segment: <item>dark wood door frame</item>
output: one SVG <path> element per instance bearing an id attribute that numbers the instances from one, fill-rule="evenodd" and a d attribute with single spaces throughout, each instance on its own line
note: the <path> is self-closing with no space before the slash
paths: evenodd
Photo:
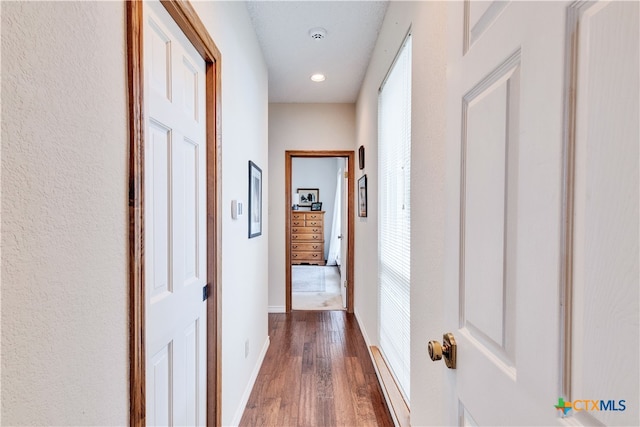
<path id="1" fill-rule="evenodd" d="M 350 151 L 331 150 L 329 151 L 285 151 L 285 210 L 286 252 L 285 256 L 286 270 L 286 304 L 285 309 L 288 314 L 292 309 L 291 264 L 291 235 L 290 231 L 292 198 L 292 158 L 317 158 L 340 157 L 347 158 L 348 166 L 348 170 L 347 179 L 348 183 L 347 212 L 347 228 L 348 232 L 347 241 L 347 313 L 354 313 L 354 217 L 355 213 L 354 204 L 354 190 L 355 186 L 354 177 L 354 167 L 355 151 Z"/>
<path id="2" fill-rule="evenodd" d="M 162 4 L 205 61 L 206 65 L 206 113 L 207 169 L 206 173 L 207 193 L 207 280 L 211 294 L 207 306 L 207 425 L 221 425 L 221 369 L 220 344 L 221 312 L 220 300 L 221 256 L 221 183 L 219 178 L 221 154 L 221 55 L 189 1 L 161 0 Z M 129 210 L 130 340 L 130 426 L 146 426 L 145 403 L 145 346 L 144 207 L 144 117 L 143 2 L 139 0 L 127 0 L 126 4 L 127 20 L 127 41 L 129 108 Z"/>

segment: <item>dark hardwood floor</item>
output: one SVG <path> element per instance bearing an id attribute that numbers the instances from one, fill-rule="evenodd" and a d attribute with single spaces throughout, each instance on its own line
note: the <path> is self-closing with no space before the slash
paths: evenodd
<path id="1" fill-rule="evenodd" d="M 354 315 L 341 311 L 295 311 L 290 314 L 269 314 L 269 325 L 270 345 L 239 426 L 394 426 L 383 396 L 366 345 Z"/>

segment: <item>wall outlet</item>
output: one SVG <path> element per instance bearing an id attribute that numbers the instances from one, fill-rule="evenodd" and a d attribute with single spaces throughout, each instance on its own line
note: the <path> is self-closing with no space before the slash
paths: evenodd
<path id="1" fill-rule="evenodd" d="M 246 340 L 245 343 L 245 358 L 247 358 L 249 354 L 249 340 Z"/>

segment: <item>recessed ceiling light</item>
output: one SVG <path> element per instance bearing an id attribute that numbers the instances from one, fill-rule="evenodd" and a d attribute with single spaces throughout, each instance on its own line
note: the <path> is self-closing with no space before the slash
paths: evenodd
<path id="1" fill-rule="evenodd" d="M 324 74 L 323 74 L 317 73 L 319 74 L 313 74 L 310 78 L 312 81 L 317 82 L 321 82 L 325 81 L 326 77 Z"/>

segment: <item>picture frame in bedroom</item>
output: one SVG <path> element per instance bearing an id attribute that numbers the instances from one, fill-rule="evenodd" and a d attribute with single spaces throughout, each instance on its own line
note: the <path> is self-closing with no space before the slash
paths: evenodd
<path id="1" fill-rule="evenodd" d="M 298 207 L 311 207 L 312 203 L 319 202 L 319 188 L 298 188 L 297 193 L 299 196 L 299 202 Z"/>

